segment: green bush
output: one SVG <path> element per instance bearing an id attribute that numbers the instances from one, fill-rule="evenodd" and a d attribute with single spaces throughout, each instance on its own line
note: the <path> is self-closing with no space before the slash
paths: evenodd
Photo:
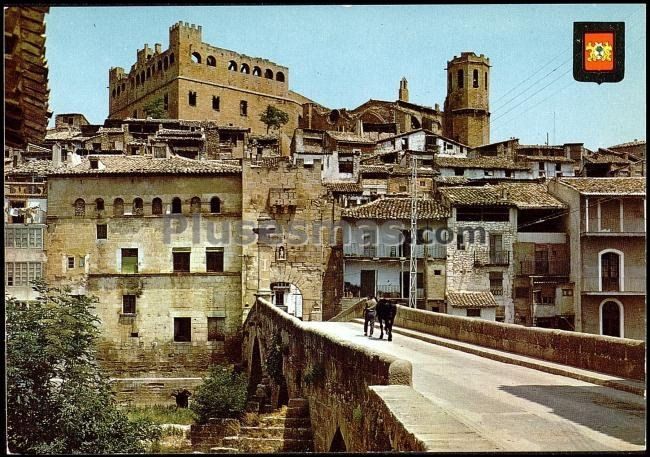
<path id="1" fill-rule="evenodd" d="M 211 418 L 239 418 L 243 413 L 245 409 L 247 400 L 247 379 L 245 373 L 235 373 L 231 367 L 221 366 L 215 366 L 210 371 L 209 375 L 200 386 L 196 389 L 190 408 L 196 413 L 197 419 L 197 423 L 204 424 Z"/>
<path id="2" fill-rule="evenodd" d="M 272 379 L 278 384 L 281 384 L 284 378 L 282 371 L 283 355 L 283 347 L 281 337 L 279 333 L 275 333 L 272 339 L 272 341 L 267 354 L 266 365 L 267 372 Z"/>
<path id="3" fill-rule="evenodd" d="M 195 419 L 195 413 L 188 408 L 181 408 L 170 405 L 166 406 L 162 405 L 150 405 L 152 406 L 133 407 L 129 407 L 124 410 L 130 420 L 135 420 L 144 419 L 156 424 L 175 424 L 190 425 L 194 423 Z"/>

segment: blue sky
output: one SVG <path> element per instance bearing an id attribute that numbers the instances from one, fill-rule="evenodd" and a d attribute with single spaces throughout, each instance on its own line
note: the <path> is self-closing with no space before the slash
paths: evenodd
<path id="1" fill-rule="evenodd" d="M 492 112 L 491 141 L 517 137 L 525 144 L 544 143 L 548 131 L 550 143 L 583 142 L 592 149 L 646 137 L 646 5 L 583 5 L 514 5 L 312 6 L 52 7 L 46 18 L 46 57 L 49 65 L 50 109 L 56 114 L 80 111 L 93 123 L 103 123 L 108 111 L 108 69 L 119 65 L 128 71 L 144 43 L 168 45 L 168 27 L 180 20 L 202 26 L 204 42 L 244 54 L 266 58 L 288 67 L 290 88 L 330 108 L 354 108 L 369 99 L 395 100 L 402 75 L 409 81 L 410 101 L 428 106 L 443 105 L 446 89 L 446 61 L 465 50 L 487 55 L 491 63 L 490 107 Z M 615 84 L 579 83 L 572 79 L 571 45 L 574 21 L 624 21 L 626 25 L 625 80 Z"/>

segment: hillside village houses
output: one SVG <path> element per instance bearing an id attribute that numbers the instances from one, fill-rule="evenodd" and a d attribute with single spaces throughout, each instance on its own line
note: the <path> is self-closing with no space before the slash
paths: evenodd
<path id="1" fill-rule="evenodd" d="M 589 151 L 581 142 L 561 145 L 523 145 L 516 138 L 490 143 L 489 116 L 489 58 L 466 51 L 447 62 L 447 94 L 443 109 L 410 103 L 406 78 L 400 81 L 396 101 L 371 100 L 354 109 L 329 109 L 289 89 L 289 68 L 262 58 L 249 57 L 201 42 L 201 27 L 180 22 L 169 28 L 170 48 L 143 46 L 130 70 L 109 69 L 109 118 L 101 125 L 92 125 L 80 113 L 56 114 L 54 127 L 41 138 L 5 145 L 5 284 L 7 292 L 26 302 L 35 299 L 28 282 L 41 277 L 53 284 L 71 285 L 73 293 L 97 295 L 102 332 L 101 358 L 114 374 L 166 375 L 179 366 L 196 375 L 211 361 L 226 357 L 256 296 L 266 296 L 275 306 L 305 321 L 327 320 L 371 294 L 406 305 L 411 291 L 409 269 L 411 245 L 415 246 L 417 266 L 417 308 L 469 317 L 645 340 L 645 191 L 645 140 Z M 268 131 L 259 115 L 269 104 L 289 113 L 288 124 Z M 145 116 L 144 105 L 157 97 L 163 98 L 165 114 L 161 120 Z M 410 237 L 411 204 L 416 199 L 417 239 Z"/>

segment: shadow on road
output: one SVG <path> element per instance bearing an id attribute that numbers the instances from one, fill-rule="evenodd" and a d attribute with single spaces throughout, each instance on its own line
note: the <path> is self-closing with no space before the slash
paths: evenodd
<path id="1" fill-rule="evenodd" d="M 636 445 L 645 445 L 645 404 L 643 398 L 635 395 L 622 392 L 613 393 L 611 388 L 596 386 L 559 386 L 537 385 L 521 385 L 517 386 L 500 386 L 499 389 L 516 396 L 545 406 L 552 409 L 553 413 L 594 430 Z"/>

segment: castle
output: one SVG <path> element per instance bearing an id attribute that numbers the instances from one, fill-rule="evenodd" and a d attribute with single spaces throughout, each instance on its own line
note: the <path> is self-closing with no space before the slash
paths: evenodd
<path id="1" fill-rule="evenodd" d="M 146 118 L 145 106 L 161 98 L 166 118 L 215 120 L 219 125 L 230 125 L 250 128 L 252 134 L 264 134 L 268 129 L 259 117 L 269 104 L 275 106 L 289 114 L 289 121 L 281 130 L 280 137 L 284 152 L 295 128 L 347 131 L 371 136 L 382 133 L 396 134 L 419 128 L 423 128 L 471 147 L 489 143 L 489 59 L 482 54 L 478 56 L 472 52 L 464 52 L 447 63 L 447 93 L 443 112 L 439 106 L 429 107 L 409 102 L 408 82 L 404 77 L 400 82 L 398 100 L 391 102 L 372 99 L 353 110 L 339 109 L 330 110 L 289 89 L 289 69 L 266 59 L 251 57 L 210 45 L 202 41 L 202 27 L 180 21 L 169 28 L 169 48 L 163 51 L 161 44 L 156 44 L 152 50 L 147 44 L 137 52 L 137 59 L 127 74 L 120 66 L 109 70 L 109 119 Z"/>

